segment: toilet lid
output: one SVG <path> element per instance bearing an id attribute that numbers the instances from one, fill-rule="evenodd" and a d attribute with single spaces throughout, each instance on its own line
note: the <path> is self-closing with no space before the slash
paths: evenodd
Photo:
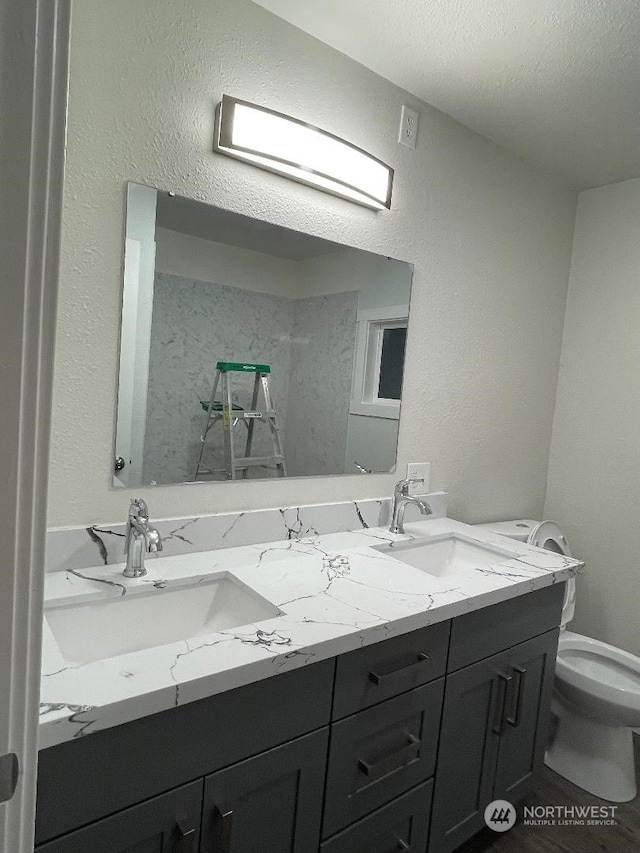
<path id="1" fill-rule="evenodd" d="M 565 537 L 559 525 L 552 520 L 546 520 L 541 522 L 534 527 L 527 540 L 529 544 L 571 557 L 571 552 Z"/>
<path id="2" fill-rule="evenodd" d="M 539 523 L 531 532 L 527 540 L 529 544 L 567 556 L 571 558 L 571 551 L 562 530 L 558 524 L 551 520 L 547 520 Z M 576 585 L 575 578 L 569 578 L 566 582 L 561 619 L 561 629 L 565 627 L 574 617 L 575 607 Z"/>

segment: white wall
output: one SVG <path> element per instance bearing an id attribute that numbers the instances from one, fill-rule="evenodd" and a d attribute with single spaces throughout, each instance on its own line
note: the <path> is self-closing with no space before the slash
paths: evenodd
<path id="1" fill-rule="evenodd" d="M 135 0 L 85 0 L 75 5 L 73 22 L 66 187 L 49 507 L 49 525 L 82 524 L 120 520 L 126 515 L 127 495 L 111 490 L 121 279 L 125 181 L 153 184 L 206 202 L 415 264 L 404 401 L 399 438 L 399 471 L 409 459 L 432 461 L 432 487 L 449 489 L 453 516 L 474 520 L 542 513 L 576 195 L 557 180 L 530 168 L 451 119 L 246 0 Z M 377 213 L 212 153 L 214 106 L 224 92 L 261 103 L 341 135 L 391 164 L 395 170 L 393 209 Z M 355 475 L 351 478 L 169 487 L 141 490 L 156 517 L 390 494 L 396 475 Z M 416 151 L 396 144 L 401 104 L 416 106 L 422 116 Z"/>
<path id="2" fill-rule="evenodd" d="M 332 293 L 356 290 L 360 290 L 359 308 L 365 308 L 385 306 L 398 301 L 408 302 L 411 290 L 412 270 L 405 262 L 370 253 L 366 254 L 347 248 L 339 251 L 310 258 L 300 262 L 302 296 L 317 296 Z"/>
<path id="3" fill-rule="evenodd" d="M 299 262 L 188 235 L 160 227 L 156 231 L 156 270 L 185 278 L 207 281 L 296 299 L 299 295 Z"/>
<path id="4" fill-rule="evenodd" d="M 576 617 L 571 627 L 640 655 L 638 604 L 640 597 L 640 178 L 583 192 L 579 196 L 563 348 L 551 450 L 545 515 L 556 520 L 565 528 L 572 551 L 587 561 L 587 572 L 578 582 Z"/>

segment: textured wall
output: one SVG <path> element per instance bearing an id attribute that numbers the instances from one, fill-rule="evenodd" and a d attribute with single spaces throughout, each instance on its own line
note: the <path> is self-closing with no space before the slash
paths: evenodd
<path id="1" fill-rule="evenodd" d="M 638 603 L 640 596 L 640 219 L 640 179 L 586 191 L 579 196 L 565 331 L 552 442 L 545 514 L 563 525 L 573 552 L 587 562 L 587 573 L 579 579 L 574 630 L 608 641 L 639 656 Z"/>
<path id="2" fill-rule="evenodd" d="M 116 521 L 125 516 L 128 495 L 111 490 L 121 279 L 125 181 L 139 181 L 415 264 L 399 447 L 399 472 L 408 460 L 431 460 L 433 487 L 451 491 L 451 514 L 471 521 L 542 513 L 576 195 L 407 93 L 246 0 L 83 1 L 74 8 L 69 106 L 68 146 L 49 505 L 49 525 Z M 252 100 L 319 125 L 370 151 L 395 167 L 393 210 L 379 214 L 212 153 L 214 106 L 224 92 Z M 389 494 L 396 475 L 355 476 L 350 478 L 167 487 L 142 491 L 156 517 Z M 396 144 L 401 104 L 416 106 L 422 115 L 416 151 Z"/>

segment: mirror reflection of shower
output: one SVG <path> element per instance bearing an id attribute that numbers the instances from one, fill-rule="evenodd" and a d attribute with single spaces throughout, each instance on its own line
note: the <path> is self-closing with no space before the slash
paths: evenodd
<path id="1" fill-rule="evenodd" d="M 138 184 L 128 184 L 118 406 L 114 455 L 126 463 L 113 473 L 116 487 L 201 481 L 387 472 L 395 465 L 402 377 L 412 275 L 412 265 L 270 224 Z M 265 365 L 270 409 L 264 397 L 263 375 L 255 389 L 256 371 L 227 371 L 213 394 L 219 364 Z"/>

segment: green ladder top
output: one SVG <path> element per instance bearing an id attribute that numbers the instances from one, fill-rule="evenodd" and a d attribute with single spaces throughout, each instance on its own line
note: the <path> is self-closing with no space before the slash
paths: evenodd
<path id="1" fill-rule="evenodd" d="M 270 374 L 270 366 L 266 364 L 255 364 L 217 361 L 216 369 L 222 373 L 231 372 L 257 373 L 264 374 Z"/>
<path id="2" fill-rule="evenodd" d="M 208 411 L 221 412 L 223 409 L 223 403 L 219 401 L 214 401 L 212 407 L 209 401 L 200 401 L 200 405 L 204 411 Z M 233 411 L 240 411 L 244 412 L 243 407 L 234 403 L 233 402 L 232 407 Z"/>

